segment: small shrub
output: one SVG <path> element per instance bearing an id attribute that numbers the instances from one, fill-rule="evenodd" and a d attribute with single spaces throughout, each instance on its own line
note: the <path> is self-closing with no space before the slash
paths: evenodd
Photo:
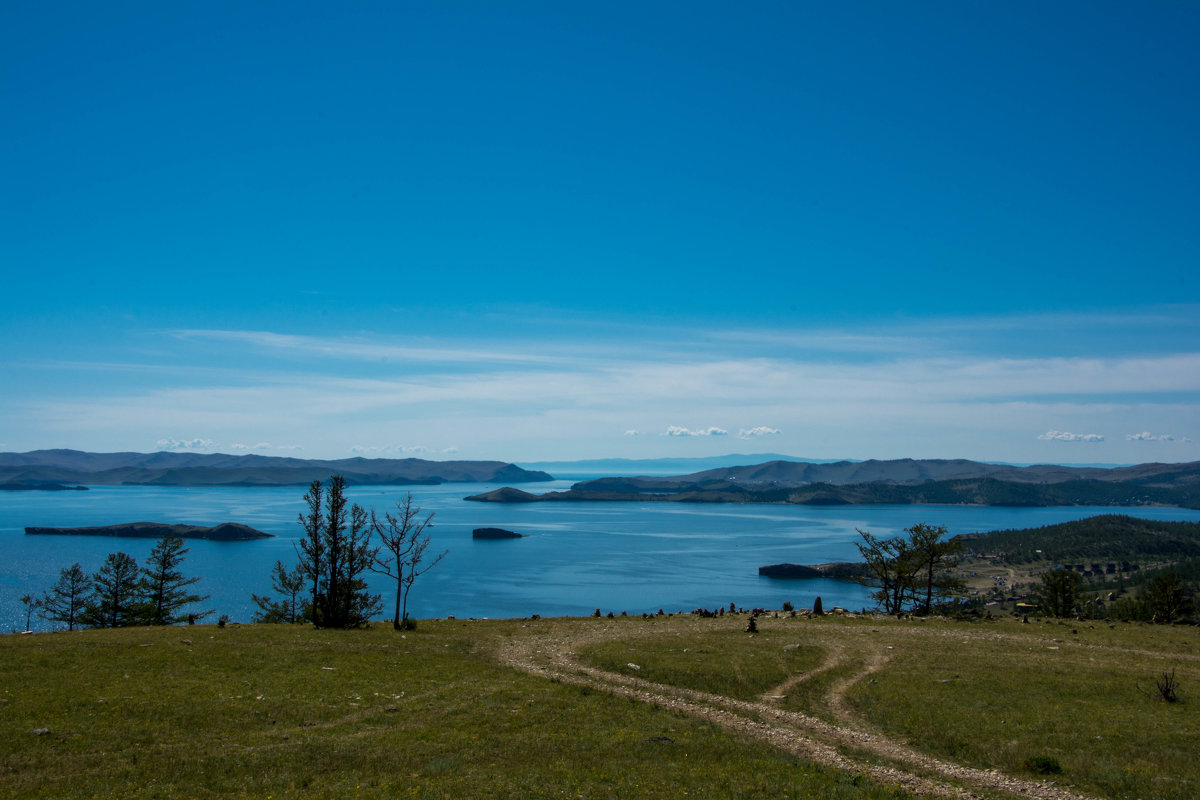
<path id="1" fill-rule="evenodd" d="M 823 615 L 823 605 L 821 597 L 818 596 L 814 602 L 812 611 L 814 615 Z"/>
<path id="2" fill-rule="evenodd" d="M 417 620 L 411 617 L 402 618 L 399 629 L 403 631 L 413 631 L 417 629 Z"/>
<path id="3" fill-rule="evenodd" d="M 790 612 L 794 610 L 793 602 L 789 601 L 785 601 L 782 605 L 782 610 L 785 612 Z"/>
<path id="4" fill-rule="evenodd" d="M 1178 701 L 1177 691 L 1178 685 L 1175 676 L 1175 670 L 1173 669 L 1168 673 L 1164 671 L 1162 675 L 1156 682 L 1156 687 L 1161 698 L 1166 702 L 1173 703 Z"/>
<path id="5" fill-rule="evenodd" d="M 1025 760 L 1024 765 L 1026 769 L 1037 774 L 1047 775 L 1054 774 L 1058 774 L 1062 772 L 1062 768 L 1057 759 L 1049 756 L 1039 755 L 1029 757 Z"/>

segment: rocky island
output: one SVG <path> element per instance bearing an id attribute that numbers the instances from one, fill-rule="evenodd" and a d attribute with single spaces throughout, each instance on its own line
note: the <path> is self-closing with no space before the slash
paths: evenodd
<path id="1" fill-rule="evenodd" d="M 824 578 L 858 582 L 870 578 L 871 574 L 865 564 L 860 562 L 837 562 L 813 566 L 788 563 L 777 564 L 760 567 L 758 571 L 760 576 L 779 579 L 805 579 Z"/>
<path id="2" fill-rule="evenodd" d="M 473 530 L 473 539 L 497 540 L 523 538 L 523 534 L 504 529 L 492 527 L 482 527 Z"/>
<path id="3" fill-rule="evenodd" d="M 182 538 L 205 539 L 219 541 L 240 541 L 274 537 L 273 535 L 238 523 L 225 523 L 210 527 L 181 524 L 167 524 L 148 522 L 137 522 L 102 526 L 64 528 L 31 526 L 25 528 L 26 535 L 66 535 L 99 536 L 136 538 L 160 538 L 176 536 Z"/>

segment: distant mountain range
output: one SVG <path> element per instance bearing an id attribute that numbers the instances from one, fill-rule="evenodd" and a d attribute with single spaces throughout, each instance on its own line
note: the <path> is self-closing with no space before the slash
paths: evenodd
<path id="1" fill-rule="evenodd" d="M 1094 467 L 1051 465 L 1021 466 L 978 462 L 969 460 L 916 459 L 810 462 L 776 460 L 747 466 L 720 467 L 680 476 L 654 479 L 628 478 L 624 483 L 645 488 L 702 484 L 710 482 L 733 482 L 748 486 L 795 487 L 818 483 L 849 485 L 868 483 L 918 484 L 930 481 L 983 478 L 1022 483 L 1058 483 L 1075 480 L 1129 481 L 1156 478 L 1158 483 L 1200 479 L 1200 461 L 1189 464 L 1169 464 L 1153 463 L 1120 467 Z M 584 484 L 577 484 L 575 488 L 583 488 Z"/>
<path id="2" fill-rule="evenodd" d="M 54 484 L 196 486 L 272 486 L 305 485 L 338 474 L 344 476 L 348 484 L 367 485 L 429 485 L 458 482 L 489 483 L 524 483 L 553 480 L 544 472 L 526 470 L 509 463 L 494 461 L 433 461 L 418 459 L 356 459 L 322 460 L 264 456 L 162 452 L 150 453 L 90 453 L 72 450 L 58 449 L 16 453 L 0 453 L 0 484 L 12 488 Z"/>
<path id="3" fill-rule="evenodd" d="M 592 501 L 605 500 L 688 502 L 749 502 L 824 505 L 851 504 L 967 504 L 1020 506 L 1091 505 L 1175 505 L 1200 508 L 1200 461 L 1184 464 L 1145 464 L 1112 468 L 1051 465 L 1016 466 L 960 460 L 899 460 L 812 464 L 779 460 L 750 466 L 723 467 L 675 477 L 607 477 L 575 483 L 568 491 L 536 495 L 507 487 L 467 499 L 490 502 Z"/>
<path id="4" fill-rule="evenodd" d="M 523 468 L 548 472 L 556 475 L 639 476 L 660 476 L 681 475 L 705 470 L 776 461 L 784 461 L 813 464 L 834 463 L 836 459 L 808 459 L 772 453 L 760 454 L 731 454 L 708 457 L 640 459 L 617 458 L 561 461 L 517 462 Z"/>

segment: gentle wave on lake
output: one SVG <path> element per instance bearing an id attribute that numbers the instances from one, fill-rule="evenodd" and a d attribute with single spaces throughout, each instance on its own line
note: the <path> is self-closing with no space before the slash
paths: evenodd
<path id="1" fill-rule="evenodd" d="M 410 597 L 410 612 L 419 617 L 505 617 L 585 615 L 595 610 L 636 613 L 728 606 L 779 608 L 785 600 L 807 608 L 818 594 L 826 605 L 858 609 L 868 602 L 863 587 L 829 580 L 785 581 L 759 577 L 759 566 L 784 562 L 811 564 L 858 559 L 856 527 L 889 537 L 918 522 L 946 525 L 952 534 L 1046 525 L 1110 512 L 1164 520 L 1200 520 L 1200 511 L 1172 508 L 1011 508 L 948 506 L 803 506 L 640 503 L 553 503 L 504 505 L 466 502 L 461 498 L 498 487 L 479 483 L 411 487 L 417 503 L 436 514 L 431 552 L 449 549 L 446 560 L 418 581 Z M 254 609 L 249 594 L 270 592 L 270 569 L 276 560 L 295 563 L 294 544 L 303 534 L 296 520 L 303 508 L 304 487 L 238 488 L 154 487 L 95 487 L 86 492 L 0 492 L 0 630 L 25 629 L 22 594 L 42 595 L 58 578 L 59 570 L 77 561 L 90 573 L 98 568 L 108 553 L 123 550 L 142 562 L 155 540 L 62 536 L 25 536 L 25 526 L 73 527 L 143 521 L 205 525 L 236 521 L 275 534 L 276 538 L 243 542 L 189 541 L 184 573 L 202 577 L 195 589 L 212 596 L 206 605 L 239 621 L 249 621 Z M 407 487 L 350 487 L 349 499 L 381 513 L 392 509 Z M 526 534 L 526 538 L 501 541 L 473 540 L 473 527 L 502 527 Z M 370 575 L 372 590 L 383 593 L 387 609 L 392 588 L 381 576 Z M 523 487 L 538 492 L 568 488 L 570 480 Z M 35 617 L 35 630 L 48 627 Z"/>

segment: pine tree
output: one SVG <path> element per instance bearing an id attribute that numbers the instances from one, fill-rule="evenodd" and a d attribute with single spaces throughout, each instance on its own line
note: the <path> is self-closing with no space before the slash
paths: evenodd
<path id="1" fill-rule="evenodd" d="M 1040 575 L 1041 583 L 1037 592 L 1039 605 L 1043 613 L 1055 617 L 1068 617 L 1074 613 L 1075 605 L 1079 601 L 1083 588 L 1083 582 L 1079 574 L 1068 570 L 1051 570 Z"/>
<path id="2" fill-rule="evenodd" d="M 305 573 L 299 565 L 290 571 L 286 569 L 282 561 L 277 561 L 274 566 L 272 576 L 272 587 L 275 592 L 283 596 L 282 600 L 275 600 L 268 596 L 251 595 L 252 600 L 260 610 L 254 614 L 253 622 L 294 624 L 308 619 L 312 607 L 305 608 L 300 602 L 300 595 L 305 585 Z"/>
<path id="3" fill-rule="evenodd" d="M 135 559 L 123 552 L 109 554 L 101 567 L 92 577 L 94 592 L 87 603 L 81 619 L 82 623 L 91 627 L 117 627 L 136 624 L 138 620 L 137 605 L 138 576 L 139 572 Z"/>
<path id="4" fill-rule="evenodd" d="M 309 513 L 299 515 L 299 522 L 306 534 L 295 548 L 299 562 L 298 567 L 311 583 L 311 600 L 309 604 L 309 615 L 314 621 L 326 565 L 325 541 L 322 534 L 323 520 L 323 487 L 320 481 L 313 481 L 304 498 Z"/>
<path id="5" fill-rule="evenodd" d="M 1142 589 L 1140 599 L 1146 610 L 1146 616 L 1153 622 L 1170 624 L 1190 616 L 1193 606 L 1192 599 L 1176 571 L 1166 571 L 1151 578 Z"/>
<path id="6" fill-rule="evenodd" d="M 141 571 L 142 577 L 139 585 L 145 624 L 162 625 L 175 624 L 189 618 L 199 619 L 212 614 L 212 610 L 179 615 L 180 610 L 189 605 L 206 601 L 210 597 L 190 594 L 185 590 L 198 581 L 200 577 L 184 578 L 178 568 L 188 550 L 179 536 L 169 536 L 160 540 L 147 558 L 145 565 Z"/>
<path id="7" fill-rule="evenodd" d="M 927 613 L 931 610 L 935 593 L 939 596 L 949 595 L 961 589 L 961 584 L 948 573 L 962 547 L 958 540 L 941 541 L 948 531 L 945 527 L 919 523 L 905 530 L 907 537 L 878 538 L 862 530 L 857 531 L 864 541 L 856 545 L 862 556 L 870 576 L 865 582 L 878 588 L 871 594 L 883 612 L 898 615 L 908 609 Z"/>
<path id="8" fill-rule="evenodd" d="M 301 570 L 313 583 L 312 620 L 317 627 L 349 628 L 362 626 L 381 610 L 380 596 L 369 594 L 364 576 L 376 553 L 370 546 L 371 531 L 367 512 L 356 504 L 349 506 L 344 494 L 345 482 L 343 476 L 332 476 L 324 493 L 318 481 L 314 482 L 305 497 L 310 513 L 299 517 L 306 534 L 298 546 Z"/>
<path id="9" fill-rule="evenodd" d="M 66 623 L 69 630 L 74 630 L 75 625 L 79 623 L 92 589 L 92 581 L 78 562 L 69 567 L 61 570 L 59 579 L 49 592 L 43 595 L 41 615 L 44 619 L 55 622 Z"/>

